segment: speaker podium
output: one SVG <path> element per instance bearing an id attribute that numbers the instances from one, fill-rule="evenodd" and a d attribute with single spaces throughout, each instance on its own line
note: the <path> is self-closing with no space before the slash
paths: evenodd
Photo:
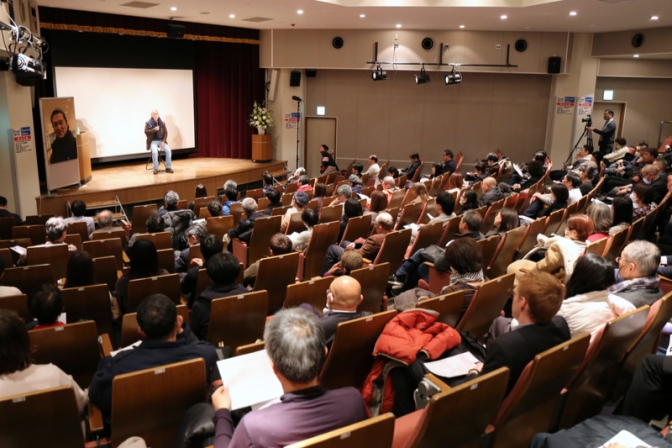
<path id="1" fill-rule="evenodd" d="M 80 182 L 84 184 L 92 179 L 91 155 L 90 157 L 91 150 L 91 143 L 87 132 L 82 132 L 77 136 L 78 158 L 79 162 Z"/>
<path id="2" fill-rule="evenodd" d="M 252 161 L 256 163 L 269 162 L 272 160 L 272 135 L 264 135 L 252 134 Z"/>

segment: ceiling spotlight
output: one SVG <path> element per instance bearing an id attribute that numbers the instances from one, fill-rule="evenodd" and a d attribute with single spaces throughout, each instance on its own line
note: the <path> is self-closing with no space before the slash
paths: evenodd
<path id="1" fill-rule="evenodd" d="M 659 18 L 659 17 L 654 15 L 654 16 L 651 17 L 651 20 L 658 20 Z"/>
<path id="2" fill-rule="evenodd" d="M 233 18 L 231 19 L 235 18 L 235 14 L 231 14 L 230 13 L 229 18 Z"/>
<path id="3" fill-rule="evenodd" d="M 464 29 L 465 27 L 465 25 L 460 25 L 459 27 L 460 29 Z"/>
<path id="4" fill-rule="evenodd" d="M 577 14 L 577 12 L 576 11 L 572 11 L 568 14 L 571 16 L 576 16 Z"/>
<path id="5" fill-rule="evenodd" d="M 633 57 L 635 58 L 639 58 L 640 57 L 639 54 L 634 54 Z"/>
<path id="6" fill-rule="evenodd" d="M 503 15 L 499 18 L 503 20 L 507 19 L 507 15 Z"/>
<path id="7" fill-rule="evenodd" d="M 462 75 L 457 71 L 455 67 L 454 66 L 451 72 L 445 76 L 445 85 L 448 85 L 460 83 L 462 80 Z"/>
<path id="8" fill-rule="evenodd" d="M 425 71 L 424 65 L 421 69 L 421 71 L 420 75 L 415 75 L 415 83 L 418 84 L 422 84 L 429 83 L 430 81 L 430 77 Z"/>
<path id="9" fill-rule="evenodd" d="M 372 72 L 372 80 L 375 81 L 379 81 L 386 80 L 387 76 L 387 75 L 386 71 L 382 70 L 381 66 L 379 64 L 376 69 Z"/>
<path id="10" fill-rule="evenodd" d="M 396 24 L 396 28 L 401 28 L 402 25 L 400 24 Z"/>
<path id="11" fill-rule="evenodd" d="M 365 18 L 366 17 L 365 14 L 360 14 L 359 17 L 361 18 Z"/>
<path id="12" fill-rule="evenodd" d="M 297 14 L 303 14 L 303 10 L 297 10 Z"/>
<path id="13" fill-rule="evenodd" d="M 170 9 L 171 11 L 175 11 L 178 9 L 175 7 L 171 7 Z"/>

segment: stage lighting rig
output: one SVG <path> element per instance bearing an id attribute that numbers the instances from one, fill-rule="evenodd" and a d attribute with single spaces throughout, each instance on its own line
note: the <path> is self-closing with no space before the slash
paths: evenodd
<path id="1" fill-rule="evenodd" d="M 415 75 L 415 83 L 418 84 L 422 84 L 429 83 L 430 81 L 430 76 L 427 74 L 423 65 L 421 69 L 420 75 Z"/>
<path id="2" fill-rule="evenodd" d="M 35 85 L 35 80 L 39 78 L 43 78 L 45 74 L 44 65 L 42 58 L 43 53 L 47 52 L 49 47 L 46 41 L 42 38 L 33 34 L 28 28 L 22 25 L 16 25 L 12 20 L 11 24 L 0 21 L 0 32 L 9 31 L 9 42 L 6 49 L 9 54 L 9 65 L 15 75 L 18 83 L 24 86 L 31 86 Z"/>
<path id="3" fill-rule="evenodd" d="M 373 81 L 379 81 L 386 80 L 387 78 L 387 72 L 383 70 L 382 69 L 380 65 L 378 65 L 376 69 L 372 72 L 372 77 Z"/>
<path id="4" fill-rule="evenodd" d="M 450 73 L 445 76 L 445 85 L 448 85 L 460 83 L 462 80 L 462 74 L 457 71 L 455 65 Z"/>

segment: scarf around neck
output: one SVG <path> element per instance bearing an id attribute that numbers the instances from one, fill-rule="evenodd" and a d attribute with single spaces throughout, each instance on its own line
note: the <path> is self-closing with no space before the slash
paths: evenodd
<path id="1" fill-rule="evenodd" d="M 474 272 L 462 274 L 455 272 L 451 273 L 450 280 L 451 285 L 458 283 L 462 283 L 477 282 L 484 280 L 484 275 L 482 270 L 477 271 L 479 272 Z"/>

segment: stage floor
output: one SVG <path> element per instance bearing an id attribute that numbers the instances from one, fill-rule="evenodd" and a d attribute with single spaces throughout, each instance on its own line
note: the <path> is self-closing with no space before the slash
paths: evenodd
<path id="1" fill-rule="evenodd" d="M 181 199 L 194 200 L 195 186 L 202 183 L 212 197 L 226 180 L 232 179 L 240 185 L 260 181 L 265 170 L 274 173 L 282 172 L 286 162 L 276 161 L 257 163 L 243 159 L 203 158 L 174 159 L 172 166 L 173 174 L 162 172 L 155 176 L 151 170 L 145 170 L 145 162 L 132 162 L 122 165 L 94 168 L 91 179 L 87 184 L 59 190 L 36 198 L 39 214 L 53 214 L 57 216 L 64 216 L 66 212 L 66 203 L 79 199 L 84 200 L 87 204 L 112 200 L 117 197 L 123 205 L 160 200 L 168 190 L 175 190 Z"/>

